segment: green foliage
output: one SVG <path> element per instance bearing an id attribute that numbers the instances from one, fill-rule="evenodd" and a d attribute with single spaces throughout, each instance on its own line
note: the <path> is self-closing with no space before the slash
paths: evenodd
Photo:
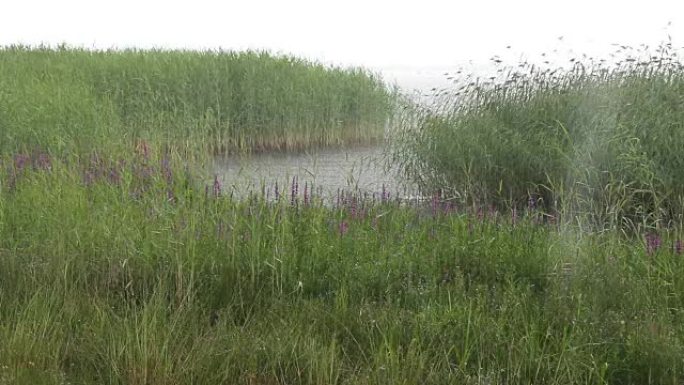
<path id="1" fill-rule="evenodd" d="M 233 383 L 256 384 L 456 383 L 567 384 L 679 384 L 684 378 L 681 358 L 684 351 L 684 258 L 669 246 L 682 235 L 661 233 L 659 248 L 648 248 L 617 233 L 588 234 L 542 224 L 538 212 L 521 213 L 517 219 L 493 211 L 484 216 L 471 211 L 435 210 L 389 202 L 373 204 L 361 201 L 339 207 L 313 202 L 268 201 L 261 194 L 236 202 L 186 173 L 182 155 L 149 151 L 124 157 L 124 168 L 104 157 L 55 159 L 50 163 L 4 157 L 0 171 L 0 289 L 0 383 L 23 384 L 142 384 Z"/>
<path id="2" fill-rule="evenodd" d="M 126 50 L 122 51 L 90 51 L 78 49 L 11 46 L 0 49 L 0 151 L 38 148 L 61 152 L 84 151 L 142 139 L 153 142 L 183 144 L 221 152 L 298 149 L 318 145 L 340 145 L 352 143 L 366 143 L 382 139 L 391 108 L 393 96 L 377 76 L 361 69 L 331 67 L 286 56 L 275 56 L 265 52 Z"/>
<path id="3" fill-rule="evenodd" d="M 681 229 L 667 228 L 646 235 L 645 243 L 620 231 L 589 232 L 536 210 L 467 209 L 436 199 L 428 207 L 384 200 L 376 203 L 353 198 L 341 205 L 284 197 L 274 202 L 261 192 L 235 201 L 202 176 L 207 150 L 223 151 L 273 149 L 363 140 L 381 135 L 391 99 L 383 85 L 363 71 L 341 70 L 260 53 L 209 53 L 138 51 L 96 52 L 13 47 L 0 51 L 0 335 L 0 384 L 478 384 L 681 384 L 684 380 L 684 261 Z M 642 76 L 632 68 L 593 80 L 572 72 L 550 88 L 477 91 L 460 108 L 405 118 L 422 123 L 417 135 L 407 131 L 400 142 L 409 171 L 419 172 L 424 187 L 448 187 L 468 193 L 469 202 L 523 199 L 531 192 L 572 209 L 611 214 L 615 208 L 636 213 L 659 206 L 674 210 L 678 191 L 675 147 L 679 142 L 678 71 L 665 78 L 661 70 Z M 652 136 L 639 134 L 645 126 L 653 126 Z M 650 115 L 628 104 L 648 107 Z"/>
<path id="4" fill-rule="evenodd" d="M 684 68 L 671 45 L 667 42 L 656 53 L 632 52 L 611 65 L 601 61 L 573 60 L 571 66 L 552 69 L 524 63 L 514 67 L 499 67 L 499 77 L 491 81 L 478 80 L 463 84 L 457 93 L 441 97 L 436 108 L 415 110 L 406 123 L 397 148 L 406 172 L 428 190 L 445 189 L 467 195 L 470 201 L 494 203 L 500 206 L 526 206 L 529 196 L 541 197 L 548 210 L 566 212 L 568 218 L 589 216 L 593 224 L 602 227 L 639 226 L 661 220 L 679 220 L 684 208 L 680 197 L 684 196 L 684 154 L 681 150 L 684 140 Z"/>

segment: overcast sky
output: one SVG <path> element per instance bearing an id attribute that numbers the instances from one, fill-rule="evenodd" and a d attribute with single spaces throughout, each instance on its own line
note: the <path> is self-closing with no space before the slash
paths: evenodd
<path id="1" fill-rule="evenodd" d="M 96 48 L 151 47 L 203 49 L 265 49 L 341 65 L 361 65 L 391 73 L 404 71 L 428 73 L 472 61 L 480 64 L 495 54 L 527 55 L 531 57 L 555 49 L 593 54 L 609 52 L 611 43 L 635 45 L 645 43 L 653 45 L 671 35 L 676 45 L 684 45 L 684 1 L 662 0 L 638 1 L 569 0 L 561 1 L 546 0 L 396 1 L 350 0 L 338 1 L 292 0 L 211 1 L 135 0 L 100 1 L 94 0 L 4 0 L 0 12 L 0 44 L 56 44 L 64 42 L 71 45 Z"/>

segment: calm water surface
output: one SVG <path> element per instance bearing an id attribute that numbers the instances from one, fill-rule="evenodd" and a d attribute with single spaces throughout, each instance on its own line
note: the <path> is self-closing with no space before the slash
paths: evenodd
<path id="1" fill-rule="evenodd" d="M 300 196 L 304 192 L 304 185 L 313 186 L 318 194 L 328 198 L 336 195 L 338 190 L 355 190 L 370 194 L 382 192 L 383 186 L 394 195 L 405 196 L 411 189 L 398 178 L 395 171 L 387 167 L 381 147 L 361 147 L 363 148 L 319 149 L 304 153 L 275 153 L 259 154 L 246 157 L 224 157 L 215 159 L 213 169 L 222 184 L 223 191 L 241 196 L 249 191 L 261 192 L 264 185 L 268 196 L 273 197 L 276 181 L 282 194 L 289 195 L 293 177 L 298 179 Z"/>

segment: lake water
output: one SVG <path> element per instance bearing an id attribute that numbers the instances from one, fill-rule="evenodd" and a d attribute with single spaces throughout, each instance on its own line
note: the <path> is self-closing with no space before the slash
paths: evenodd
<path id="1" fill-rule="evenodd" d="M 302 153 L 268 153 L 242 157 L 233 156 L 214 159 L 213 170 L 222 185 L 222 191 L 243 197 L 248 191 L 261 192 L 263 187 L 269 197 L 273 197 L 276 181 L 281 194 L 289 196 L 293 178 L 298 181 L 300 195 L 302 195 L 306 184 L 309 191 L 313 185 L 317 195 L 329 198 L 335 196 L 339 190 L 350 191 L 354 190 L 371 195 L 375 193 L 379 195 L 383 191 L 383 187 L 394 196 L 406 196 L 412 189 L 405 185 L 396 175 L 396 170 L 387 167 L 384 157 L 382 147 L 358 147 L 338 149 L 320 149 Z"/>
<path id="2" fill-rule="evenodd" d="M 385 160 L 383 147 L 355 147 L 339 149 L 318 149 L 303 153 L 266 153 L 243 157 L 236 156 L 216 158 L 213 165 L 213 172 L 218 178 L 225 193 L 244 196 L 250 191 L 261 193 L 262 188 L 273 197 L 276 181 L 281 194 L 289 196 L 293 177 L 298 178 L 299 194 L 303 194 L 305 184 L 310 187 L 313 183 L 315 190 L 328 197 L 336 196 L 338 190 L 354 190 L 370 194 L 380 194 L 384 187 L 394 197 L 417 197 L 416 189 L 396 176 L 396 169 L 388 169 Z M 428 68 L 397 67 L 378 69 L 389 82 L 400 85 L 404 94 L 411 97 L 415 100 L 428 103 L 432 101 L 433 89 L 453 87 L 453 83 L 446 78 L 447 72 L 455 70 L 453 66 Z"/>

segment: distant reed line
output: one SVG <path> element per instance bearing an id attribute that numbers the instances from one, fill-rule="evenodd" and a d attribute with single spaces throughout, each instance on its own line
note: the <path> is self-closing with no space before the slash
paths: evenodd
<path id="1" fill-rule="evenodd" d="M 0 150 L 9 151 L 42 149 L 62 152 L 91 150 L 94 146 L 112 148 L 120 141 L 126 147 L 133 140 L 174 143 L 224 152 L 301 149 L 310 146 L 327 146 L 374 142 L 382 139 L 393 102 L 393 94 L 377 75 L 363 69 L 334 67 L 289 56 L 274 55 L 267 52 L 136 50 L 93 51 L 71 48 L 8 46 L 0 49 L 0 124 L 3 134 Z"/>

